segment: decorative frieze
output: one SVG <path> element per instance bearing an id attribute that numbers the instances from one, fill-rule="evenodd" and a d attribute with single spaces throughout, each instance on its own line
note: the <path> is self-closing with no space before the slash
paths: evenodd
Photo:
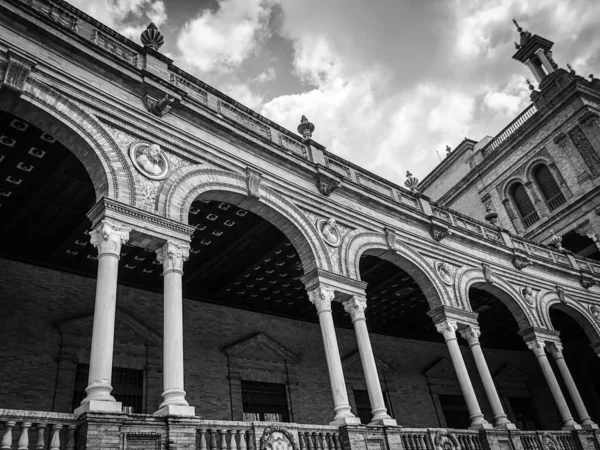
<path id="1" fill-rule="evenodd" d="M 219 100 L 218 104 L 220 113 L 224 116 L 233 120 L 248 129 L 270 140 L 271 140 L 271 129 L 260 121 L 241 111 L 237 108 L 224 102 Z"/>
<path id="2" fill-rule="evenodd" d="M 307 156 L 307 150 L 305 145 L 290 137 L 280 132 L 279 135 L 279 143 L 283 148 L 292 152 L 304 158 L 308 157 Z"/>
<path id="3" fill-rule="evenodd" d="M 94 30 L 91 38 L 91 42 L 101 48 L 125 62 L 137 68 L 139 56 L 137 52 L 131 49 L 98 30 Z"/>
<path id="4" fill-rule="evenodd" d="M 204 104 L 208 104 L 208 97 L 207 92 L 194 82 L 179 75 L 174 73 L 170 73 L 170 79 L 171 83 L 178 87 L 183 89 L 189 93 L 193 98 Z"/>

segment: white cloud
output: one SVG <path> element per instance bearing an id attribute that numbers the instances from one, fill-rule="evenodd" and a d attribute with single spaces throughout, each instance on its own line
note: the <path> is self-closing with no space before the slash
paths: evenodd
<path id="1" fill-rule="evenodd" d="M 507 118 L 516 116 L 530 101 L 530 92 L 524 77 L 517 75 L 513 75 L 505 87 L 500 90 L 488 88 L 483 100 L 484 105 L 494 112 L 505 115 Z"/>
<path id="2" fill-rule="evenodd" d="M 177 45 L 183 60 L 187 65 L 204 72 L 217 71 L 229 71 L 238 66 L 253 53 L 261 39 L 268 31 L 267 20 L 274 4 L 272 0 L 221 0 L 217 11 L 204 10 L 195 18 L 187 22 L 183 27 L 177 39 Z"/>
<path id="3" fill-rule="evenodd" d="M 80 9 L 94 18 L 121 33 L 133 40 L 138 41 L 141 33 L 151 22 L 159 27 L 166 22 L 167 18 L 165 6 L 163 0 L 68 0 L 72 5 Z"/>
<path id="4" fill-rule="evenodd" d="M 276 77 L 275 67 L 269 67 L 267 71 L 261 73 L 254 78 L 253 82 L 258 84 L 262 84 L 271 81 L 273 81 Z"/>
<path id="5" fill-rule="evenodd" d="M 238 102 L 249 108 L 254 109 L 258 109 L 262 105 L 264 101 L 264 97 L 253 92 L 251 90 L 247 85 L 238 83 L 231 83 L 224 86 L 222 90 L 225 94 L 231 97 Z"/>

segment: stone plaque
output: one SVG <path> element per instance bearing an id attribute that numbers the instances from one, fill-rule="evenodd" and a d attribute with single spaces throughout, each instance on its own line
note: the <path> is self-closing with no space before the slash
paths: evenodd
<path id="1" fill-rule="evenodd" d="M 161 446 L 161 438 L 160 434 L 156 433 L 126 433 L 124 439 L 124 450 L 160 450 Z"/>

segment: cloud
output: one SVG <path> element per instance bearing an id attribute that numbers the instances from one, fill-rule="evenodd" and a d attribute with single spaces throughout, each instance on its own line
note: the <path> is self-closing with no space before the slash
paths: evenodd
<path id="1" fill-rule="evenodd" d="M 140 34 L 147 26 L 151 22 L 160 27 L 167 19 L 166 9 L 163 0 L 69 0 L 69 3 L 88 14 L 97 20 L 130 38 L 138 42 Z"/>
<path id="2" fill-rule="evenodd" d="M 181 59 L 189 66 L 202 72 L 221 71 L 230 71 L 239 66 L 253 53 L 260 42 L 268 32 L 268 19 L 275 1 L 265 0 L 221 0 L 216 11 L 206 10 L 201 11 L 199 15 L 185 23 L 177 39 L 177 46 L 181 54 Z"/>
<path id="3" fill-rule="evenodd" d="M 226 85 L 221 89 L 224 93 L 243 105 L 255 110 L 260 108 L 264 101 L 264 96 L 255 93 L 245 84 L 235 83 L 231 83 Z"/>
<path id="4" fill-rule="evenodd" d="M 253 82 L 259 84 L 263 84 L 267 82 L 272 81 L 276 78 L 276 74 L 275 69 L 274 67 L 269 67 L 268 71 L 262 72 L 253 79 Z"/>

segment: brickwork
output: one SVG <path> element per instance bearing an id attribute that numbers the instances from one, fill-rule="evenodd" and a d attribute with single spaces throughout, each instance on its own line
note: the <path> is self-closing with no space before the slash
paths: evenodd
<path id="1" fill-rule="evenodd" d="M 200 417 L 217 420 L 232 420 L 231 411 L 227 359 L 221 349 L 262 331 L 301 357 L 301 361 L 293 366 L 293 382 L 298 384 L 291 390 L 295 422 L 327 424 L 331 419 L 332 402 L 320 331 L 317 325 L 198 302 L 184 301 L 185 385 L 188 399 Z M 0 270 L 10 282 L 3 285 L 1 302 L 5 305 L 0 321 L 1 357 L 4 363 L 0 367 L 0 404 L 17 409 L 52 410 L 54 404 L 65 408 L 72 393 L 66 385 L 58 383 L 61 392 L 57 392 L 57 364 L 55 359 L 60 349 L 60 336 L 53 324 L 62 320 L 88 315 L 93 309 L 94 281 L 77 276 L 2 260 Z M 399 424 L 407 426 L 439 426 L 428 383 L 422 372 L 441 358 L 449 358 L 445 344 L 398 339 L 374 334 L 371 338 L 375 354 L 395 368 L 395 373 L 385 375 L 389 396 Z M 559 422 L 533 356 L 528 352 L 484 350 L 492 373 L 497 373 L 507 362 L 537 380 L 532 385 L 532 392 L 545 427 L 559 427 Z M 160 295 L 119 286 L 117 306 L 151 329 L 160 331 L 162 327 L 162 303 Z M 144 338 L 132 332 L 117 316 L 115 360 L 118 365 L 136 366 Z M 151 358 L 147 405 L 149 414 L 157 410 L 161 399 L 160 365 L 156 354 Z M 470 353 L 467 348 L 463 348 L 463 354 L 475 385 L 479 400 L 487 417 L 491 414 Z M 337 334 L 342 356 L 351 354 L 357 349 L 353 330 L 338 329 Z M 75 356 L 83 361 L 90 350 L 86 347 L 78 350 Z M 88 339 L 81 339 L 81 346 L 88 345 Z M 362 375 L 348 373 L 349 378 L 356 378 Z"/>

